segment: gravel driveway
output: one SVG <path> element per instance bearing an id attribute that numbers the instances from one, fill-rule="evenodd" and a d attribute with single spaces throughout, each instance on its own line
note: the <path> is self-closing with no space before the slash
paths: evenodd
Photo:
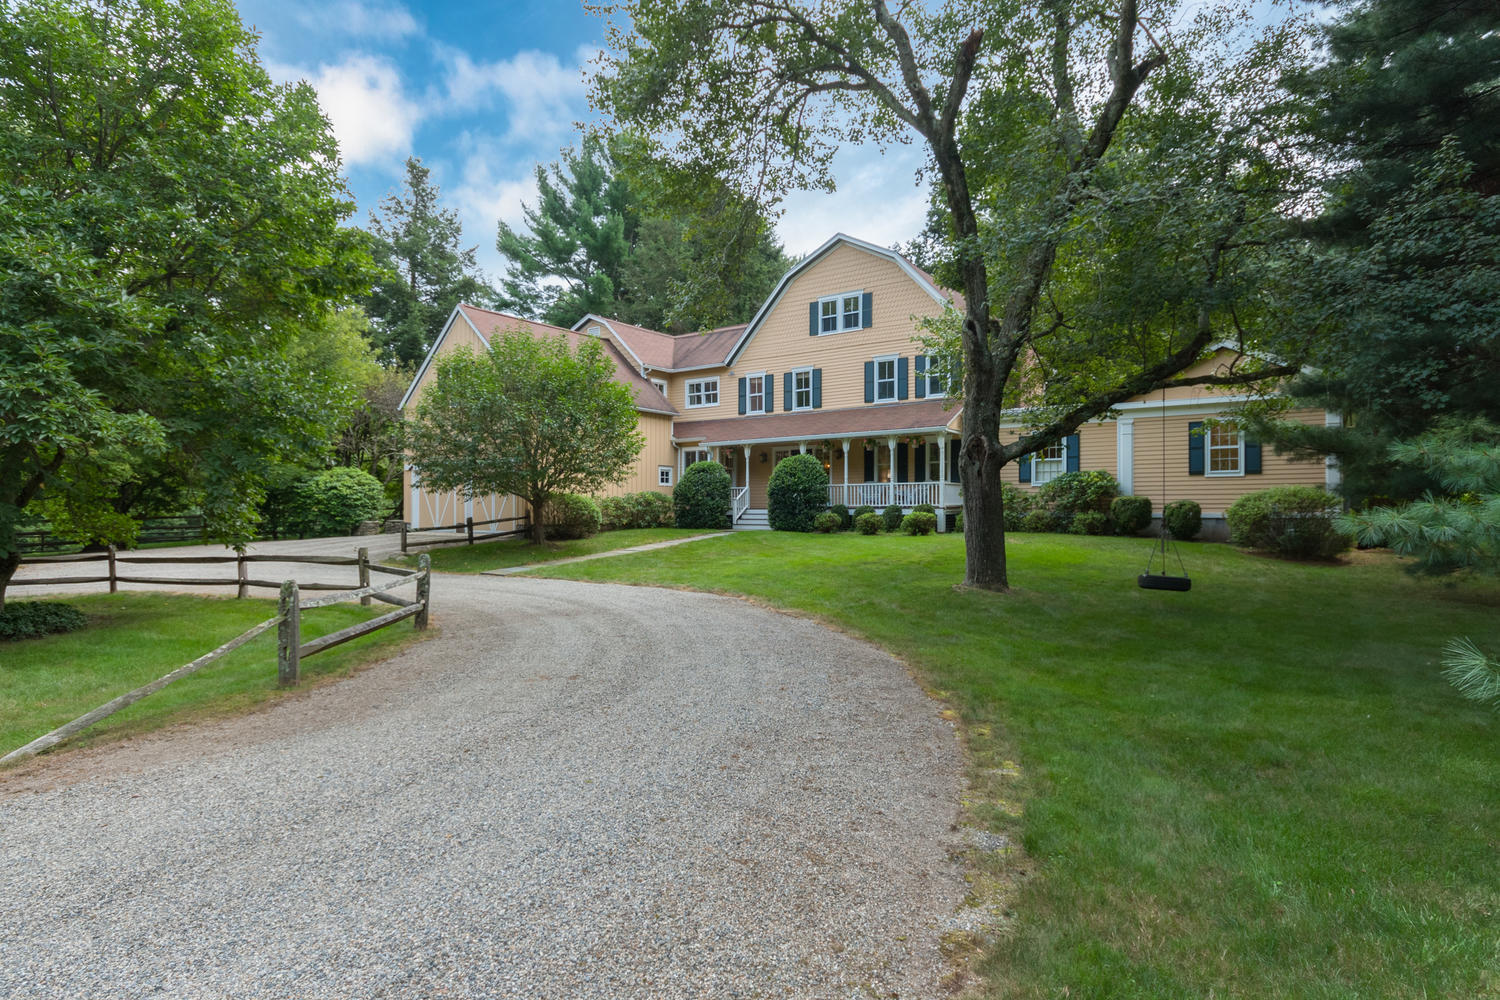
<path id="1" fill-rule="evenodd" d="M 0 997 L 770 997 L 937 996 L 942 965 L 937 939 L 966 889 L 953 859 L 961 760 L 953 732 L 896 660 L 870 646 L 807 622 L 713 595 L 544 580 L 438 576 L 433 585 L 437 637 L 372 670 L 250 716 L 48 759 L 0 775 L 0 913 Z"/>

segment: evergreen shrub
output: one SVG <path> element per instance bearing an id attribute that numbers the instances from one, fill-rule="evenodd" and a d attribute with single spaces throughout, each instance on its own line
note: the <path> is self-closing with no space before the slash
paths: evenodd
<path id="1" fill-rule="evenodd" d="M 881 515 L 872 511 L 856 516 L 854 523 L 856 528 L 862 535 L 873 535 L 879 533 L 884 525 L 884 520 Z"/>
<path id="2" fill-rule="evenodd" d="M 1174 539 L 1189 541 L 1195 539 L 1201 530 L 1202 524 L 1201 506 L 1196 502 L 1189 500 L 1178 500 L 1167 504 L 1163 510 L 1163 523 Z"/>
<path id="3" fill-rule="evenodd" d="M 828 510 L 816 515 L 813 521 L 813 530 L 819 533 L 833 533 L 843 530 L 843 521 L 834 511 Z"/>
<path id="4" fill-rule="evenodd" d="M 843 504 L 834 504 L 829 510 L 840 518 L 840 530 L 850 530 L 853 520 L 849 508 Z"/>
<path id="5" fill-rule="evenodd" d="M 1049 510 L 1038 508 L 1029 511 L 1021 518 L 1019 530 L 1025 532 L 1052 532 L 1057 530 L 1058 525 L 1054 514 Z"/>
<path id="6" fill-rule="evenodd" d="M 700 461 L 689 465 L 678 480 L 671 501 L 677 527 L 699 529 L 728 529 L 732 521 L 732 485 L 729 473 L 720 462 Z"/>
<path id="7" fill-rule="evenodd" d="M 1118 496 L 1110 504 L 1109 516 L 1117 534 L 1130 536 L 1137 535 L 1151 524 L 1153 512 L 1153 505 L 1150 497 L 1138 496 Z"/>
<path id="8" fill-rule="evenodd" d="M 1119 495 L 1119 484 L 1113 475 L 1101 470 L 1062 473 L 1039 488 L 1038 499 L 1060 515 L 1071 516 L 1086 511 L 1094 511 L 1107 514 L 1113 499 Z"/>
<path id="9" fill-rule="evenodd" d="M 311 474 L 297 481 L 289 490 L 284 517 L 290 530 L 314 537 L 352 534 L 361 521 L 377 518 L 384 510 L 384 488 L 378 479 L 363 470 L 349 467 L 338 467 Z"/>
<path id="10" fill-rule="evenodd" d="M 654 491 L 641 491 L 624 495 L 601 498 L 599 502 L 603 531 L 672 527 L 675 522 L 673 497 Z"/>
<path id="11" fill-rule="evenodd" d="M 1353 540 L 1341 531 L 1337 522 L 1342 506 L 1339 498 L 1319 488 L 1308 486 L 1280 486 L 1244 495 L 1234 502 L 1226 512 L 1231 541 L 1238 545 L 1294 557 L 1330 559 L 1349 548 Z"/>
<path id="12" fill-rule="evenodd" d="M 895 531 L 899 529 L 904 515 L 900 505 L 893 503 L 885 508 L 881 515 L 883 519 L 884 525 L 886 531 Z"/>
<path id="13" fill-rule="evenodd" d="M 592 498 L 578 494 L 566 493 L 554 496 L 544 507 L 543 520 L 545 535 L 550 540 L 572 540 L 590 537 L 601 531 L 602 517 L 599 506 Z"/>
<path id="14" fill-rule="evenodd" d="M 937 518 L 935 512 L 915 510 L 903 518 L 900 525 L 902 531 L 909 535 L 927 535 L 936 532 Z"/>
<path id="15" fill-rule="evenodd" d="M 772 530 L 808 532 L 812 530 L 814 517 L 828 508 L 828 475 L 821 462 L 812 454 L 799 454 L 788 457 L 777 464 L 771 475 L 768 486 L 768 520 Z"/>
<path id="16" fill-rule="evenodd" d="M 1035 508 L 1036 502 L 1032 494 L 1008 483 L 1003 483 L 1001 488 L 1004 524 L 1005 531 L 1019 531 L 1028 530 L 1023 527 L 1024 518 Z"/>
<path id="17" fill-rule="evenodd" d="M 53 602 L 12 602 L 0 607 L 0 641 L 15 641 L 74 631 L 85 627 L 87 619 L 83 612 L 71 605 Z"/>
<path id="18" fill-rule="evenodd" d="M 1073 534 L 1082 535 L 1100 535 L 1109 534 L 1111 526 L 1109 516 L 1102 512 L 1094 510 L 1087 510 L 1073 515 L 1068 531 Z"/>

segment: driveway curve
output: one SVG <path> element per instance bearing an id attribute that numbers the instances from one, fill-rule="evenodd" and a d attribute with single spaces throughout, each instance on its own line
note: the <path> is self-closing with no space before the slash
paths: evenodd
<path id="1" fill-rule="evenodd" d="M 433 587 L 438 636 L 373 669 L 257 714 L 42 761 L 0 776 L 0 911 L 7 914 L 0 996 L 347 997 L 736 997 L 939 996 L 939 937 L 965 890 L 954 852 L 961 760 L 953 731 L 896 660 L 875 648 L 812 623 L 714 595 L 558 581 L 438 575 Z"/>

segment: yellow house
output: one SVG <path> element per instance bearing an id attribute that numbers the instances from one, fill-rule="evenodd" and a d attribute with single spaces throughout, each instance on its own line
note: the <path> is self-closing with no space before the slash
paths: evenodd
<path id="1" fill-rule="evenodd" d="M 694 335 L 673 336 L 600 316 L 585 315 L 569 331 L 467 306 L 458 307 L 418 373 L 402 407 L 422 392 L 434 355 L 464 344 L 483 349 L 496 330 L 513 329 L 599 338 L 617 363 L 619 380 L 633 387 L 647 444 L 626 483 L 611 492 L 653 489 L 668 493 L 689 463 L 719 460 L 733 477 L 735 527 L 765 527 L 768 480 L 777 462 L 800 451 L 818 455 L 830 475 L 830 504 L 912 507 L 926 502 L 948 515 L 961 508 L 956 462 L 963 409 L 916 342 L 917 321 L 963 301 L 895 251 L 839 233 L 787 272 L 749 323 Z M 1090 422 L 1058 445 L 1005 468 L 1009 482 L 1031 489 L 1068 470 L 1104 469 L 1120 479 L 1123 492 L 1150 496 L 1159 512 L 1164 500 L 1193 499 L 1202 505 L 1209 534 L 1229 503 L 1243 493 L 1286 482 L 1334 486 L 1338 471 L 1329 463 L 1296 463 L 1265 452 L 1230 426 L 1202 424 L 1248 399 L 1196 386 L 1119 404 L 1110 419 Z M 413 527 L 460 522 L 465 515 L 508 516 L 521 508 L 515 497 L 473 500 L 422 493 L 419 472 L 407 471 L 407 508 Z M 1236 353 L 1225 346 L 1194 368 L 1193 375 L 1232 362 Z M 1309 410 L 1294 415 L 1310 422 L 1337 422 L 1336 416 Z M 1021 435 L 1020 414 L 1009 433 Z"/>

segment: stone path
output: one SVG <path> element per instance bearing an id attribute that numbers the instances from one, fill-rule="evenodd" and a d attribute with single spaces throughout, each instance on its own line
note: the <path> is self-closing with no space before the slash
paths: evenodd
<path id="1" fill-rule="evenodd" d="M 563 559 L 484 571 L 484 575 L 509 576 L 534 570 L 545 567 L 558 566 L 672 547 L 679 545 L 732 535 L 734 532 L 717 532 L 715 533 L 650 543 L 620 549 Z"/>

